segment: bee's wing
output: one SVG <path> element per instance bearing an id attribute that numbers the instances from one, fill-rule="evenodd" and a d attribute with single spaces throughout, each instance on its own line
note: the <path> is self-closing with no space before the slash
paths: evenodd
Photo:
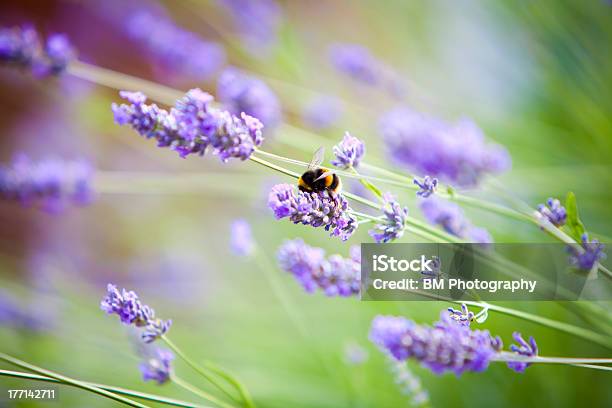
<path id="1" fill-rule="evenodd" d="M 308 166 L 308 170 L 313 170 L 320 166 L 324 159 L 325 151 L 324 147 L 320 147 L 314 154 L 313 157 Z"/>
<path id="2" fill-rule="evenodd" d="M 335 173 L 332 171 L 327 171 L 314 180 L 315 182 L 325 178 L 326 177 L 331 175 Z"/>

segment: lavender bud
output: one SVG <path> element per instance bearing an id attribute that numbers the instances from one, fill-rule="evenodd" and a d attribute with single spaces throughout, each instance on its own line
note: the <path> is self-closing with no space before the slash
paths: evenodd
<path id="1" fill-rule="evenodd" d="M 291 241 L 287 241 L 279 248 L 277 256 L 278 262 L 281 269 L 294 275 L 306 292 L 311 293 L 318 289 L 322 290 L 327 296 L 340 296 L 345 297 L 357 295 L 360 290 L 360 255 L 358 246 L 351 247 L 351 258 L 344 258 L 339 255 L 333 255 L 326 258 L 324 249 L 308 246 L 300 238 Z"/>
<path id="2" fill-rule="evenodd" d="M 330 235 L 346 240 L 357 230 L 357 221 L 349 212 L 349 205 L 342 195 L 326 190 L 319 192 L 306 192 L 298 191 L 290 184 L 280 184 L 273 187 L 268 198 L 268 207 L 274 212 L 276 219 L 289 218 L 292 222 L 315 227 L 324 227 L 326 231 L 330 231 Z"/>
<path id="3" fill-rule="evenodd" d="M 155 347 L 154 350 L 149 350 L 143 362 L 139 366 L 144 381 L 152 380 L 160 385 L 169 381 L 171 376 L 172 368 L 171 364 L 174 359 L 174 355 L 170 350 Z"/>
<path id="4" fill-rule="evenodd" d="M 468 326 L 457 323 L 447 313 L 442 312 L 440 321 L 433 326 L 419 325 L 402 317 L 384 316 L 378 316 L 373 320 L 369 339 L 383 351 L 388 353 L 397 360 L 402 361 L 412 358 L 431 370 L 436 374 L 441 374 L 446 371 L 452 371 L 459 375 L 466 371 L 483 372 L 488 366 L 490 360 L 497 352 L 492 345 L 492 339 L 489 331 L 471 330 Z"/>
<path id="5" fill-rule="evenodd" d="M 216 109 L 209 106 L 214 99 L 208 94 L 196 88 L 189 91 L 184 97 L 177 101 L 176 106 L 169 112 L 159 108 L 155 104 L 149 105 L 145 104 L 146 96 L 139 92 L 120 92 L 120 96 L 131 104 L 112 105 L 115 121 L 120 125 L 129 125 L 142 136 L 156 139 L 159 147 L 170 147 L 184 157 L 190 154 L 204 155 L 208 148 L 224 162 L 232 158 L 246 160 L 263 141 L 262 130 L 263 126 L 258 120 L 243 113 L 240 118 L 232 115 L 228 112 Z"/>
<path id="6" fill-rule="evenodd" d="M 461 304 L 461 310 L 456 310 L 450 307 L 448 309 L 449 314 L 450 312 L 450 317 L 456 321 L 461 324 L 469 327 L 475 316 L 473 312 L 469 311 L 466 304 Z"/>
<path id="7" fill-rule="evenodd" d="M 231 240 L 230 245 L 233 253 L 239 256 L 244 256 L 244 257 L 252 255 L 255 249 L 255 243 L 253 239 L 251 228 L 248 222 L 242 219 L 238 219 L 231 223 L 230 240 Z"/>
<path id="8" fill-rule="evenodd" d="M 426 174 L 460 186 L 474 186 L 487 174 L 497 174 L 509 169 L 511 162 L 506 150 L 499 145 L 487 143 L 482 132 L 474 122 L 465 119 L 452 124 L 445 123 L 437 119 L 423 115 L 406 108 L 398 108 L 384 115 L 380 121 L 380 131 L 389 154 L 395 163 L 417 173 Z"/>
<path id="9" fill-rule="evenodd" d="M 569 259 L 569 263 L 576 268 L 585 271 L 589 271 L 601 260 L 606 258 L 606 255 L 603 251 L 605 246 L 596 239 L 589 241 L 588 234 L 584 233 L 581 238 L 580 246 L 582 251 L 577 248 L 577 244 L 568 245 L 567 249 L 570 254 Z"/>
<path id="10" fill-rule="evenodd" d="M 403 236 L 406 222 L 408 217 L 408 209 L 400 205 L 390 193 L 385 193 L 383 196 L 383 204 L 382 209 L 386 218 L 382 223 L 376 224 L 374 228 L 367 233 L 378 243 L 384 243 L 398 239 Z"/>
<path id="11" fill-rule="evenodd" d="M 514 340 L 518 343 L 518 346 L 513 343 L 510 347 L 512 351 L 520 355 L 528 357 L 534 357 L 538 355 L 538 348 L 535 340 L 531 335 L 529 338 L 529 343 L 527 343 L 519 332 L 514 332 L 513 335 Z M 517 372 L 522 373 L 532 364 L 530 363 L 516 361 L 512 361 L 507 363 L 508 367 Z"/>
<path id="12" fill-rule="evenodd" d="M 26 207 L 31 206 L 36 206 L 50 213 L 59 213 L 70 203 L 77 205 L 85 205 L 90 203 L 93 199 L 92 177 L 93 173 L 92 167 L 85 161 L 65 161 L 54 159 L 49 159 L 37 162 L 32 162 L 24 155 L 20 155 L 14 158 L 10 166 L 0 166 L 0 198 L 9 201 L 17 201 Z"/>
<path id="13" fill-rule="evenodd" d="M 546 205 L 542 204 L 539 205 L 538 208 L 539 213 L 544 216 L 547 220 L 557 227 L 561 227 L 566 223 L 567 215 L 566 209 L 563 207 L 558 199 L 548 198 Z"/>
<path id="14" fill-rule="evenodd" d="M 359 164 L 365 154 L 365 144 L 358 138 L 351 136 L 349 132 L 346 132 L 342 141 L 333 147 L 333 152 L 335 156 L 335 159 L 331 161 L 332 165 L 343 169 L 356 168 Z"/>
<path id="15" fill-rule="evenodd" d="M 413 181 L 415 185 L 416 185 L 421 189 L 415 194 L 423 198 L 427 198 L 435 192 L 437 188 L 438 182 L 437 178 L 433 178 L 429 176 L 425 176 L 421 182 L 415 177 Z"/>
<path id="16" fill-rule="evenodd" d="M 100 305 L 101 309 L 108 314 L 115 314 L 119 316 L 121 322 L 126 325 L 131 325 L 145 328 L 142 334 L 142 338 L 146 343 L 150 343 L 168 331 L 171 324 L 171 320 L 165 321 L 156 318 L 154 310 L 148 306 L 142 303 L 135 292 L 122 289 L 120 292 L 114 284 L 107 284 L 107 294 L 102 300 Z"/>
<path id="17" fill-rule="evenodd" d="M 277 97 L 271 89 L 261 80 L 246 74 L 235 68 L 229 68 L 223 71 L 219 78 L 217 86 L 217 95 L 219 100 L 229 112 L 235 115 L 239 115 L 243 112 L 258 119 L 268 128 L 274 128 L 282 119 L 281 107 Z"/>

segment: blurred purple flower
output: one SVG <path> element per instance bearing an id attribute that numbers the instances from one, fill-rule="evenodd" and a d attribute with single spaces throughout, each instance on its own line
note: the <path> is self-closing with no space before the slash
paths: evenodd
<path id="1" fill-rule="evenodd" d="M 433 178 L 429 176 L 425 176 L 421 182 L 415 177 L 412 182 L 420 188 L 416 195 L 421 197 L 426 198 L 435 193 L 437 188 L 438 182 L 437 178 Z"/>
<path id="2" fill-rule="evenodd" d="M 24 155 L 17 155 L 10 166 L 0 166 L 0 198 L 5 200 L 18 201 L 24 206 L 37 206 L 50 213 L 57 213 L 61 211 L 70 203 L 77 205 L 86 205 L 93 200 L 93 193 L 92 182 L 93 170 L 89 163 L 82 160 L 68 161 L 56 159 L 48 159 L 37 162 L 33 162 Z"/>
<path id="3" fill-rule="evenodd" d="M 335 156 L 331 163 L 335 166 L 344 169 L 357 168 L 365 153 L 365 143 L 356 137 L 351 136 L 349 132 L 346 131 L 342 141 L 333 147 L 333 152 Z"/>
<path id="4" fill-rule="evenodd" d="M 347 75 L 357 81 L 368 85 L 384 87 L 396 97 L 400 97 L 404 95 L 405 91 L 404 87 L 401 83 L 399 75 L 388 66 L 373 55 L 369 49 L 359 44 L 343 43 L 336 43 L 329 46 L 329 56 L 333 65 L 338 71 Z"/>
<path id="5" fill-rule="evenodd" d="M 360 252 L 358 246 L 352 246 L 351 251 L 351 258 L 344 258 L 339 255 L 332 255 L 326 258 L 324 249 L 309 246 L 300 239 L 287 241 L 279 248 L 277 257 L 280 268 L 287 272 L 292 273 L 308 293 L 313 293 L 316 289 L 320 289 L 328 296 L 340 296 L 345 297 L 357 295 L 360 290 Z"/>
<path id="6" fill-rule="evenodd" d="M 178 26 L 165 14 L 146 9 L 139 9 L 128 16 L 124 24 L 128 36 L 139 43 L 165 70 L 181 75 L 185 75 L 198 80 L 204 80 L 209 78 L 222 67 L 225 62 L 225 52 L 222 46 L 216 42 L 206 41 L 197 34 L 186 30 Z"/>
<path id="7" fill-rule="evenodd" d="M 492 238 L 486 229 L 476 227 L 472 225 L 458 205 L 439 198 L 435 196 L 420 201 L 420 208 L 426 220 L 432 224 L 439 225 L 448 233 L 475 243 L 488 244 L 493 242 Z"/>
<path id="8" fill-rule="evenodd" d="M 307 192 L 297 191 L 292 184 L 278 184 L 273 187 L 269 194 L 268 201 L 268 206 L 274 213 L 277 219 L 288 217 L 292 222 L 315 227 L 324 227 L 326 231 L 331 231 L 330 235 L 340 237 L 343 241 L 349 238 L 357 228 L 356 219 L 348 212 L 350 209 L 348 203 L 342 195 L 325 190 L 320 192 Z"/>
<path id="9" fill-rule="evenodd" d="M 160 385 L 169 381 L 171 376 L 172 368 L 171 364 L 175 357 L 173 353 L 169 350 L 157 347 L 155 347 L 151 350 L 147 350 L 147 355 L 145 356 L 143 361 L 139 366 L 144 381 L 152 380 L 156 382 Z"/>
<path id="10" fill-rule="evenodd" d="M 510 347 L 512 351 L 520 355 L 528 357 L 534 357 L 538 355 L 538 348 L 535 340 L 531 335 L 529 338 L 529 343 L 527 343 L 519 332 L 514 332 L 513 335 L 514 340 L 518 343 L 518 346 L 513 343 Z M 508 367 L 517 372 L 522 373 L 526 370 L 525 369 L 531 365 L 531 363 L 522 362 L 516 361 L 512 361 L 507 363 Z"/>
<path id="11" fill-rule="evenodd" d="M 601 260 L 606 258 L 606 255 L 603 251 L 605 246 L 596 239 L 589 241 L 588 234 L 584 233 L 581 238 L 581 244 L 576 244 L 568 245 L 567 249 L 570 254 L 569 261 L 572 266 L 585 271 L 589 271 Z"/>
<path id="12" fill-rule="evenodd" d="M 424 407 L 429 406 L 429 394 L 423 387 L 420 378 L 413 374 L 405 362 L 399 362 L 393 359 L 389 359 L 392 365 L 392 370 L 395 376 L 395 381 L 401 392 L 410 398 L 411 406 L 416 407 Z"/>
<path id="13" fill-rule="evenodd" d="M 346 345 L 344 349 L 344 359 L 347 364 L 354 365 L 360 365 L 366 362 L 369 356 L 367 350 L 363 347 L 358 344 L 353 342 Z"/>
<path id="14" fill-rule="evenodd" d="M 219 4 L 228 11 L 244 43 L 244 48 L 255 56 L 262 56 L 262 50 L 264 51 L 276 42 L 277 34 L 281 20 L 281 9 L 275 0 L 218 0 Z"/>
<path id="15" fill-rule="evenodd" d="M 261 145 L 263 139 L 261 131 L 263 126 L 259 120 L 242 113 L 240 118 L 232 115 L 228 112 L 216 109 L 209 106 L 214 99 L 208 94 L 196 88 L 191 90 L 182 98 L 176 102 L 176 106 L 169 112 L 159 108 L 155 104 L 149 105 L 145 104 L 146 96 L 139 92 L 120 91 L 120 96 L 128 101 L 130 105 L 113 103 L 112 108 L 116 123 L 123 125 L 128 124 L 142 136 L 157 139 L 159 147 L 170 147 L 184 157 L 190 154 L 204 155 L 208 147 L 225 162 L 231 158 L 248 159 L 257 146 Z"/>
<path id="16" fill-rule="evenodd" d="M 538 212 L 545 217 L 550 222 L 554 225 L 558 227 L 562 226 L 566 223 L 567 215 L 566 209 L 563 207 L 558 199 L 549 198 L 545 204 L 540 204 L 538 207 Z"/>
<path id="17" fill-rule="evenodd" d="M 374 228 L 369 231 L 369 235 L 378 243 L 384 243 L 398 239 L 403 236 L 406 222 L 408 218 L 408 211 L 407 207 L 402 207 L 395 199 L 391 193 L 385 193 L 383 196 L 383 202 L 382 209 L 386 219 L 382 223 L 376 224 Z"/>
<path id="18" fill-rule="evenodd" d="M 449 124 L 406 108 L 398 108 L 384 115 L 380 121 L 380 131 L 390 157 L 399 165 L 421 174 L 426 174 L 462 186 L 474 186 L 487 174 L 498 174 L 510 168 L 511 160 L 507 151 L 500 145 L 487 143 L 482 132 L 475 123 L 467 119 L 463 119 L 453 124 Z"/>
<path id="19" fill-rule="evenodd" d="M 19 329 L 26 329 L 32 331 L 40 331 L 49 328 L 49 321 L 45 317 L 41 310 L 27 308 L 22 304 L 13 296 L 4 290 L 0 290 L 0 327 L 4 326 L 13 327 Z"/>
<path id="20" fill-rule="evenodd" d="M 278 98 L 270 88 L 262 81 L 235 68 L 226 68 L 218 79 L 217 90 L 217 95 L 219 100 L 228 111 L 235 115 L 239 115 L 243 112 L 260 120 L 266 127 L 273 128 L 280 122 L 282 118 L 281 107 Z"/>
<path id="21" fill-rule="evenodd" d="M 342 104 L 336 97 L 324 96 L 311 101 L 302 111 L 302 121 L 307 125 L 316 130 L 323 130 L 333 126 L 342 114 Z"/>
<path id="22" fill-rule="evenodd" d="M 18 67 L 24 69 L 30 69 L 35 76 L 40 78 L 52 75 L 58 75 L 62 73 L 70 62 L 76 57 L 76 52 L 66 36 L 62 34 L 54 34 L 49 36 L 43 48 L 38 34 L 34 28 L 28 25 L 22 27 L 4 28 L 0 28 L 0 62 Z"/>
<path id="23" fill-rule="evenodd" d="M 164 321 L 155 317 L 155 313 L 153 309 L 142 303 L 135 292 L 122 289 L 120 292 L 114 284 L 107 284 L 107 294 L 102 300 L 99 307 L 108 314 L 117 314 L 123 324 L 138 327 L 144 327 L 141 337 L 147 343 L 151 343 L 169 330 L 171 324 L 171 320 Z"/>
<path id="24" fill-rule="evenodd" d="M 436 374 L 441 374 L 446 371 L 452 371 L 459 376 L 465 371 L 483 372 L 488 366 L 490 360 L 499 350 L 494 347 L 494 341 L 488 331 L 472 330 L 467 326 L 460 324 L 450 317 L 448 313 L 442 312 L 440 320 L 433 326 L 419 325 L 402 317 L 384 316 L 378 316 L 373 320 L 369 339 L 383 351 L 388 353 L 397 360 L 402 361 L 412 358 L 419 361 Z"/>
<path id="25" fill-rule="evenodd" d="M 248 256 L 252 255 L 255 249 L 255 243 L 253 239 L 251 228 L 248 222 L 243 219 L 238 219 L 231 223 L 230 240 L 231 240 L 230 245 L 233 253 L 239 256 Z"/>

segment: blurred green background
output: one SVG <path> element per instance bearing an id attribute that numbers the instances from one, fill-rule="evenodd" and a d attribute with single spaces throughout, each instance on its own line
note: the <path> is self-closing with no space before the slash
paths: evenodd
<path id="1" fill-rule="evenodd" d="M 275 220 L 264 205 L 270 185 L 290 180 L 249 162 L 221 164 L 214 157 L 181 159 L 113 123 L 110 103 L 119 99 L 115 91 L 76 80 L 42 81 L 2 68 L 0 72 L 0 105 L 3 113 L 0 154 L 3 163 L 20 150 L 34 156 L 88 157 L 100 170 L 101 192 L 95 204 L 56 217 L 0 202 L 0 279 L 2 289 L 47 325 L 37 331 L 5 324 L 0 329 L 0 350 L 76 378 L 192 400 L 196 399 L 173 385 L 158 386 L 142 382 L 128 331 L 98 309 L 107 281 L 133 289 L 164 318 L 174 319 L 170 337 L 196 359 L 213 361 L 239 374 L 261 407 L 410 407 L 410 400 L 396 385 L 387 360 L 366 340 L 371 320 L 376 314 L 397 314 L 430 324 L 448 304 L 436 302 L 370 302 L 305 294 L 292 276 L 275 268 L 276 249 L 286 239 L 301 237 L 308 243 L 347 257 L 349 245 L 371 241 L 364 227 L 344 245 L 322 231 Z M 229 63 L 258 75 L 280 95 L 286 122 L 303 128 L 298 112 L 317 95 L 335 95 L 345 101 L 345 113 L 334 128 L 313 136 L 282 125 L 264 144 L 266 150 L 304 161 L 320 145 L 333 146 L 347 129 L 367 142 L 367 161 L 387 165 L 377 130 L 377 117 L 398 103 L 387 95 L 345 79 L 328 65 L 326 49 L 334 41 L 361 43 L 399 72 L 409 84 L 408 104 L 449 120 L 465 116 L 473 118 L 491 139 L 509 148 L 514 169 L 472 193 L 496 200 L 491 192 L 496 185 L 532 206 L 574 190 L 586 227 L 611 237 L 612 69 L 612 8 L 606 1 L 385 1 L 353 1 L 281 2 L 283 18 L 275 47 L 263 58 L 254 58 L 242 48 L 232 28 L 213 1 L 162 2 L 179 25 L 225 44 Z M 518 374 L 495 362 L 485 373 L 436 376 L 410 361 L 409 368 L 419 376 L 433 406 L 507 407 L 524 406 L 609 406 L 612 400 L 611 376 L 607 372 L 543 364 Z M 3 26 L 31 21 L 49 31 L 66 31 L 88 62 L 154 81 L 153 70 L 131 45 L 98 20 L 93 2 L 67 1 L 45 2 L 25 1 L 0 5 Z M 609 350 L 520 320 L 491 313 L 483 327 L 510 343 L 513 330 L 536 337 L 543 355 L 609 357 Z M 488 228 L 497 242 L 548 241 L 538 228 L 465 207 L 474 224 Z M 238 217 L 250 221 L 260 252 L 256 259 L 239 259 L 229 251 L 229 224 Z M 560 303 L 513 303 L 508 306 L 581 326 L 587 323 Z M 112 402 L 68 387 L 61 387 L 59 405 L 69 407 L 110 407 Z M 303 331 L 297 328 L 273 290 L 266 268 L 277 278 L 299 316 Z M 360 365 L 347 364 L 345 356 L 348 344 L 358 344 L 368 352 L 368 359 Z M 420 217 L 412 191 L 395 191 L 414 216 Z M 167 83 L 183 90 L 197 86 L 214 94 L 215 83 Z M 179 361 L 175 370 L 194 383 L 199 380 Z M 134 173 L 178 175 L 146 182 Z M 33 385 L 0 377 L 0 388 Z M 7 406 L 48 406 L 26 402 Z M 401 242 L 419 241 L 408 233 Z M 188 172 L 192 181 L 177 183 Z"/>

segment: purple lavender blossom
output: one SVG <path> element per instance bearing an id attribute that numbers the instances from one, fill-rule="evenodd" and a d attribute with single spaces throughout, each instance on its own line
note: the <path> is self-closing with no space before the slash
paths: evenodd
<path id="1" fill-rule="evenodd" d="M 239 115 L 243 112 L 258 119 L 268 128 L 273 128 L 281 121 L 282 117 L 280 102 L 272 90 L 262 81 L 254 77 L 250 76 L 239 70 L 234 68 L 226 68 L 218 79 L 217 90 L 217 95 L 219 100 L 228 111 L 235 115 Z"/>
<path id="2" fill-rule="evenodd" d="M 397 97 L 401 97 L 405 94 L 405 90 L 397 73 L 384 63 L 376 58 L 369 49 L 359 44 L 341 43 L 336 43 L 329 46 L 329 53 L 330 59 L 334 67 L 340 72 L 345 74 L 355 80 L 367 85 L 383 87 L 393 95 Z"/>
<path id="3" fill-rule="evenodd" d="M 531 335 L 529 338 L 529 343 L 527 343 L 519 332 L 514 332 L 513 335 L 514 340 L 518 343 L 518 346 L 513 343 L 510 347 L 512 351 L 520 355 L 528 357 L 534 357 L 538 355 L 538 348 L 535 340 Z M 517 372 L 522 373 L 532 364 L 530 363 L 516 361 L 512 361 L 507 363 L 508 367 Z"/>
<path id="4" fill-rule="evenodd" d="M 419 325 L 402 317 L 384 316 L 378 316 L 373 320 L 369 339 L 383 351 L 388 353 L 397 360 L 403 361 L 413 357 L 436 374 L 441 374 L 446 371 L 453 371 L 456 375 L 460 375 L 465 371 L 481 372 L 487 368 L 490 360 L 498 351 L 493 345 L 493 339 L 488 331 L 472 330 L 467 326 L 460 324 L 450 317 L 448 313 L 442 312 L 440 321 L 433 326 Z"/>
<path id="5" fill-rule="evenodd" d="M 278 4 L 273 0 L 218 0 L 219 4 L 228 11 L 233 21 L 234 25 L 239 32 L 241 38 L 244 43 L 244 48 L 250 52 L 255 56 L 262 56 L 268 48 L 276 42 L 277 34 L 281 20 L 281 10 Z"/>
<path id="6" fill-rule="evenodd" d="M 392 371 L 395 376 L 395 381 L 402 393 L 410 398 L 411 407 L 425 407 L 430 405 L 429 394 L 423 387 L 421 380 L 410 370 L 405 362 L 399 362 L 390 358 L 389 360 L 392 365 Z"/>
<path id="7" fill-rule="evenodd" d="M 413 111 L 407 108 L 398 108 L 384 115 L 380 121 L 380 131 L 390 156 L 395 163 L 417 173 L 429 175 L 462 186 L 474 186 L 487 174 L 498 174 L 510 168 L 511 161 L 507 151 L 500 145 L 487 143 L 482 132 L 475 123 L 467 119 L 463 119 L 453 124 L 449 124 L 442 121 Z"/>
<path id="8" fill-rule="evenodd" d="M 569 261 L 572 266 L 584 271 L 589 271 L 601 260 L 606 258 L 606 255 L 603 251 L 605 246 L 596 239 L 589 241 L 588 233 L 584 233 L 581 237 L 581 242 L 579 247 L 578 244 L 568 245 L 567 249 L 570 254 Z"/>
<path id="9" fill-rule="evenodd" d="M 340 296 L 345 297 L 357 295 L 360 290 L 360 248 L 356 246 L 351 247 L 351 258 L 344 258 L 339 255 L 332 255 L 326 258 L 324 249 L 309 246 L 300 239 L 295 239 L 284 243 L 279 249 L 277 257 L 280 268 L 287 272 L 292 273 L 309 294 L 320 288 L 327 296 Z"/>
<path id="10" fill-rule="evenodd" d="M 538 212 L 546 218 L 550 222 L 554 225 L 558 227 L 562 226 L 566 223 L 567 215 L 566 209 L 563 207 L 558 199 L 549 198 L 545 204 L 540 204 L 538 207 Z"/>
<path id="11" fill-rule="evenodd" d="M 233 253 L 239 256 L 248 256 L 252 255 L 255 249 L 255 243 L 253 239 L 251 228 L 248 222 L 243 219 L 238 219 L 231 223 L 230 240 L 231 240 L 230 245 Z"/>
<path id="12" fill-rule="evenodd" d="M 324 130 L 329 128 L 335 124 L 342 114 L 342 104 L 336 97 L 324 96 L 313 100 L 306 106 L 304 108 L 302 112 L 302 121 L 310 127 L 316 130 Z"/>
<path id="13" fill-rule="evenodd" d="M 357 221 L 349 212 L 349 205 L 342 195 L 330 191 L 312 192 L 296 191 L 293 185 L 285 184 L 278 184 L 273 187 L 268 198 L 268 207 L 274 212 L 276 219 L 288 218 L 294 223 L 299 223 L 315 227 L 324 227 L 326 231 L 331 231 L 329 235 L 340 237 L 343 241 L 349 238 L 357 228 Z"/>
<path id="14" fill-rule="evenodd" d="M 3 290 L 0 290 L 0 328 L 5 326 L 34 331 L 41 331 L 50 327 L 48 319 L 43 318 L 45 317 L 38 309 L 31 310 L 23 305 L 13 296 L 9 293 Z"/>
<path id="15" fill-rule="evenodd" d="M 426 198 L 434 194 L 437 188 L 438 182 L 437 178 L 433 178 L 429 176 L 425 176 L 421 182 L 415 176 L 413 183 L 418 186 L 420 190 L 415 194 L 421 197 Z"/>
<path id="16" fill-rule="evenodd" d="M 169 330 L 171 324 L 171 320 L 164 321 L 155 317 L 155 313 L 153 309 L 142 303 L 135 292 L 122 289 L 120 292 L 114 284 L 107 284 L 107 294 L 102 300 L 99 307 L 108 314 L 117 314 L 123 324 L 138 327 L 144 327 L 141 337 L 147 343 L 151 343 Z"/>
<path id="17" fill-rule="evenodd" d="M 206 41 L 197 34 L 183 29 L 175 24 L 170 18 L 163 13 L 157 13 L 150 10 L 142 9 L 129 15 L 125 22 L 125 28 L 129 37 L 141 44 L 144 49 L 158 62 L 165 71 L 187 76 L 199 80 L 204 80 L 209 78 L 222 67 L 225 62 L 225 52 L 222 46 L 215 42 Z"/>
<path id="18" fill-rule="evenodd" d="M 70 62 L 75 58 L 76 54 L 74 49 L 66 36 L 62 34 L 54 34 L 48 37 L 43 49 L 38 33 L 33 27 L 27 25 L 22 27 L 6 28 L 0 29 L 0 62 L 18 67 L 24 69 L 30 69 L 35 76 L 40 78 L 52 75 L 58 75 L 62 73 Z"/>
<path id="19" fill-rule="evenodd" d="M 433 224 L 441 226 L 448 233 L 475 243 L 488 244 L 493 242 L 492 238 L 486 229 L 473 226 L 467 218 L 461 208 L 455 204 L 439 198 L 435 196 L 420 201 L 420 208 L 427 221 Z"/>
<path id="20" fill-rule="evenodd" d="M 365 146 L 364 142 L 357 138 L 352 136 L 349 132 L 346 131 L 342 141 L 333 147 L 333 151 L 335 158 L 330 162 L 335 166 L 344 169 L 357 168 L 365 153 Z"/>
<path id="21" fill-rule="evenodd" d="M 119 105 L 113 103 L 112 108 L 116 123 L 123 125 L 128 124 L 142 136 L 157 139 L 159 147 L 170 147 L 184 157 L 190 154 L 204 155 L 208 148 L 224 162 L 232 158 L 246 160 L 263 141 L 262 130 L 263 125 L 258 120 L 243 113 L 240 118 L 232 115 L 228 112 L 219 110 L 209 106 L 214 99 L 208 94 L 196 88 L 189 91 L 184 97 L 177 101 L 176 106 L 169 112 L 158 107 L 154 104 L 146 105 L 146 96 L 139 92 L 120 91 L 120 96 L 128 101 L 130 105 L 123 104 Z"/>
<path id="22" fill-rule="evenodd" d="M 456 321 L 461 324 L 469 327 L 475 316 L 473 312 L 469 311 L 466 304 L 461 304 L 461 310 L 456 310 L 451 307 L 448 308 L 448 312 L 450 313 L 450 317 Z"/>
<path id="23" fill-rule="evenodd" d="M 36 206 L 50 213 L 59 213 L 70 204 L 79 205 L 89 204 L 94 198 L 92 185 L 93 168 L 84 160 L 64 161 L 57 159 L 48 159 L 33 163 L 26 155 L 17 155 L 9 166 L 0 166 L 0 199 L 20 202 L 24 207 Z"/>
<path id="24" fill-rule="evenodd" d="M 386 218 L 382 223 L 376 224 L 374 228 L 367 233 L 378 243 L 384 243 L 398 239 L 403 236 L 406 222 L 408 218 L 408 211 L 407 207 L 402 207 L 395 199 L 391 193 L 385 193 L 383 196 L 383 204 L 382 209 Z"/>
<path id="25" fill-rule="evenodd" d="M 154 349 L 149 351 L 143 362 L 139 366 L 144 381 L 154 380 L 159 386 L 169 381 L 171 376 L 172 368 L 171 364 L 174 359 L 174 354 L 170 351 L 166 349 L 155 347 Z"/>

